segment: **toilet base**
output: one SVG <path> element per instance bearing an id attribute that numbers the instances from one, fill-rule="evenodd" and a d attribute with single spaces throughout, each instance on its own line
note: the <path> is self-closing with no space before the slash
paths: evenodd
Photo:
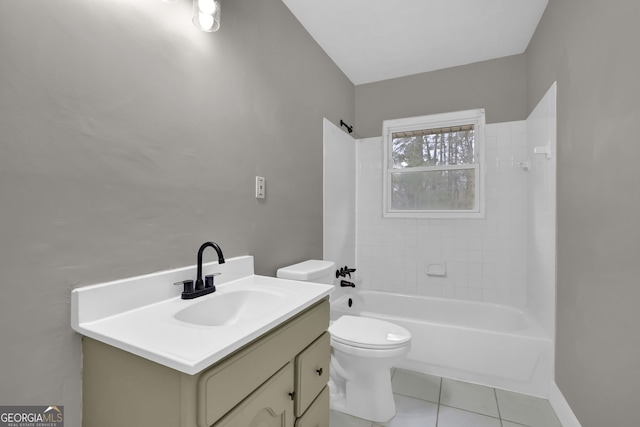
<path id="1" fill-rule="evenodd" d="M 360 418 L 374 422 L 387 422 L 396 415 L 395 403 L 391 385 L 390 370 L 375 372 L 371 372 L 365 376 L 358 376 L 346 381 L 341 378 L 332 378 L 329 383 L 330 391 L 330 409 Z M 331 364 L 335 367 L 335 361 Z"/>

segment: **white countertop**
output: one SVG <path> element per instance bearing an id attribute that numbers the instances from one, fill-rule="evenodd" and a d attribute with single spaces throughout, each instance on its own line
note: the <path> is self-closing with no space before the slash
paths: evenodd
<path id="1" fill-rule="evenodd" d="M 81 334 L 185 373 L 196 374 L 283 322 L 329 295 L 334 286 L 267 277 L 253 274 L 253 257 L 248 256 L 229 259 L 225 264 L 210 263 L 203 265 L 203 275 L 221 272 L 221 276 L 216 277 L 216 292 L 191 300 L 181 300 L 182 287 L 172 285 L 179 281 L 195 278 L 195 266 L 151 274 L 113 282 L 79 288 L 72 290 L 72 328 Z M 176 313 L 194 304 L 238 290 L 271 289 L 287 297 L 257 319 L 220 326 L 202 326 L 174 319 Z"/>

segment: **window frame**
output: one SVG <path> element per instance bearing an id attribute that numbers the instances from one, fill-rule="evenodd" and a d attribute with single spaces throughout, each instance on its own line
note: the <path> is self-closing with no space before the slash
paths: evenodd
<path id="1" fill-rule="evenodd" d="M 485 212 L 484 166 L 485 130 L 485 109 L 474 109 L 461 111 L 383 121 L 383 147 L 384 151 L 383 164 L 383 218 L 436 218 L 440 219 L 455 218 L 484 218 Z M 474 208 L 469 210 L 397 210 L 391 209 L 392 203 L 391 198 L 392 194 L 391 187 L 392 174 L 400 171 L 404 173 L 452 170 L 458 169 L 475 169 L 475 183 Z M 393 169 L 393 159 L 392 150 L 394 133 L 460 126 L 462 125 L 474 125 L 474 131 L 475 163 L 467 165 L 432 166 L 398 169 Z"/>

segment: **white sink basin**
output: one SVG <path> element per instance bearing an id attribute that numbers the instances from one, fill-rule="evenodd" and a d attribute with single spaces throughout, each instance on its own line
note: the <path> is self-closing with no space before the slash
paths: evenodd
<path id="1" fill-rule="evenodd" d="M 241 322 L 247 322 L 255 320 L 266 314 L 275 310 L 285 302 L 286 294 L 272 290 L 255 289 L 231 291 L 224 293 L 215 293 L 206 299 L 177 312 L 174 317 L 178 320 L 188 323 L 205 326 L 224 326 L 231 325 Z"/>

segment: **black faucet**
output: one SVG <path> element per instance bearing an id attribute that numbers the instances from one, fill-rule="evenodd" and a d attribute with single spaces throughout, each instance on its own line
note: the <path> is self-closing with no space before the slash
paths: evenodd
<path id="1" fill-rule="evenodd" d="M 195 289 L 196 291 L 205 289 L 205 285 L 202 278 L 202 257 L 204 250 L 208 247 L 214 248 L 218 256 L 218 264 L 224 264 L 225 262 L 223 254 L 220 248 L 216 243 L 212 242 L 207 242 L 202 244 L 198 251 L 197 264 L 197 276 L 195 284 Z M 213 284 L 213 280 L 211 280 L 211 286 L 213 286 L 215 292 L 215 287 Z"/>
<path id="2" fill-rule="evenodd" d="M 352 269 L 347 266 L 345 266 L 336 271 L 335 276 L 336 278 L 348 276 L 351 280 L 351 273 L 355 272 L 357 270 L 354 268 Z"/>
<path id="3" fill-rule="evenodd" d="M 341 280 L 340 282 L 340 286 L 343 287 L 350 287 L 354 288 L 356 287 L 355 284 L 346 280 Z"/>
<path id="4" fill-rule="evenodd" d="M 218 264 L 224 264 L 225 262 L 224 257 L 220 248 L 215 242 L 207 242 L 202 244 L 198 251 L 197 264 L 197 276 L 194 289 L 194 284 L 193 280 L 187 280 L 175 283 L 175 285 L 183 285 L 182 299 L 192 299 L 215 292 L 214 276 L 221 274 L 219 273 L 206 276 L 204 282 L 202 278 L 202 256 L 204 251 L 207 247 L 211 247 L 215 249 L 218 255 Z"/>

